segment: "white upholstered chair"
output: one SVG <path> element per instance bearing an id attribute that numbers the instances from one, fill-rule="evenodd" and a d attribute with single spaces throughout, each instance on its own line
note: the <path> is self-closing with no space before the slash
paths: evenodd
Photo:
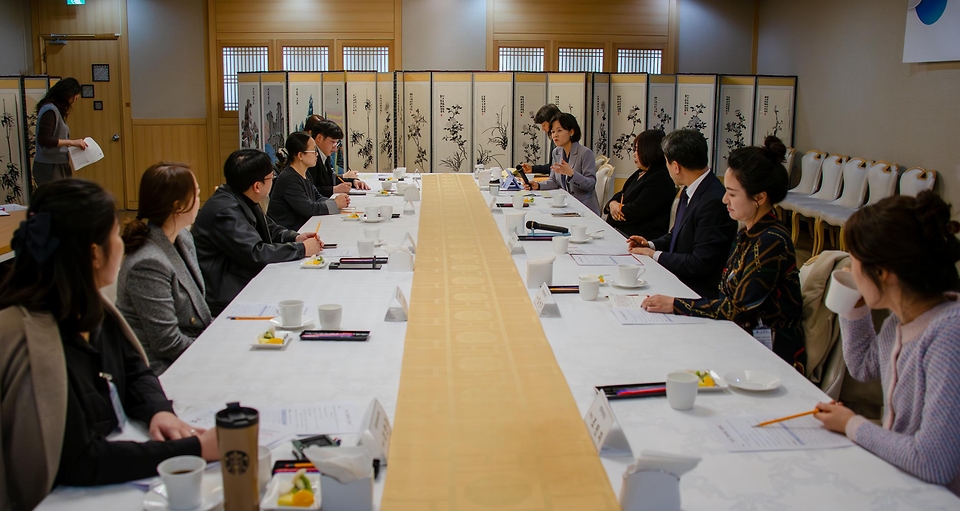
<path id="1" fill-rule="evenodd" d="M 796 148 L 789 147 L 786 152 L 785 157 L 784 165 L 787 172 L 788 182 L 792 172 L 792 168 L 794 161 L 796 153 Z"/>
<path id="2" fill-rule="evenodd" d="M 927 170 L 921 167 L 913 167 L 903 173 L 900 179 L 900 195 L 904 195 L 915 196 L 922 191 L 929 190 L 933 190 L 937 175 L 936 171 L 932 170 Z"/>
<path id="3" fill-rule="evenodd" d="M 614 181 L 614 167 L 609 164 L 604 164 L 598 168 L 596 175 L 596 181 L 595 190 L 599 204 L 602 209 L 613 194 L 612 192 Z"/>
<path id="4" fill-rule="evenodd" d="M 792 217 L 792 240 L 795 244 L 798 238 L 800 217 L 805 215 L 797 212 L 798 208 L 811 205 L 822 205 L 837 199 L 839 195 L 843 181 L 843 169 L 848 160 L 847 156 L 837 154 L 825 156 L 820 167 L 821 181 L 820 187 L 816 192 L 809 195 L 799 195 L 791 198 L 788 191 L 788 197 L 779 205 L 785 210 L 792 210 L 794 213 Z M 807 215 L 812 227 L 812 222 L 815 218 L 815 214 L 811 216 Z"/>
<path id="5" fill-rule="evenodd" d="M 595 159 L 596 167 L 598 169 L 609 162 L 609 158 L 605 155 L 599 154 L 600 155 L 596 155 L 596 161 Z"/>
<path id="6" fill-rule="evenodd" d="M 820 208 L 815 227 L 815 239 L 813 251 L 813 256 L 823 251 L 825 238 L 823 228 L 828 228 L 832 239 L 833 235 L 832 227 L 839 227 L 838 240 L 833 244 L 842 250 L 846 249 L 843 240 L 843 227 L 847 219 L 864 204 L 863 197 L 854 205 L 852 196 L 848 202 L 842 202 L 846 196 L 851 177 L 847 176 L 845 167 L 844 186 L 844 191 L 840 199 Z M 869 197 L 865 204 L 874 204 L 884 198 L 891 196 L 895 193 L 898 176 L 898 166 L 884 161 L 876 161 L 866 169 L 866 186 L 865 190 Z"/>

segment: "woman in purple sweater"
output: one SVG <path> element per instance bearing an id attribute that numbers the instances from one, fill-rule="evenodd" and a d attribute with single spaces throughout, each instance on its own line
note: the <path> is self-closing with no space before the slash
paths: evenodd
<path id="1" fill-rule="evenodd" d="M 852 260 L 851 272 L 863 298 L 854 310 L 841 316 L 844 357 L 852 376 L 863 382 L 880 377 L 884 393 L 884 413 L 881 425 L 876 425 L 839 404 L 821 403 L 815 416 L 829 429 L 846 435 L 855 442 L 886 461 L 927 482 L 943 485 L 960 497 L 960 388 L 956 377 L 960 362 L 960 305 L 956 291 L 960 290 L 960 276 L 955 265 L 960 259 L 960 223 L 950 220 L 950 206 L 932 192 L 923 192 L 916 197 L 894 196 L 862 209 L 847 220 L 844 235 Z M 869 309 L 891 310 L 878 335 L 874 330 Z"/>

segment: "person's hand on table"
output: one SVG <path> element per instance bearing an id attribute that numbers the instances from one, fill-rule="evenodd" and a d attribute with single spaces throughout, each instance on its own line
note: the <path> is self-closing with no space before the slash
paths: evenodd
<path id="1" fill-rule="evenodd" d="M 635 235 L 631 236 L 627 239 L 628 248 L 644 247 L 648 247 L 648 242 L 644 237 Z M 611 208 L 612 210 L 612 203 Z"/>
<path id="2" fill-rule="evenodd" d="M 202 428 L 196 428 L 178 418 L 177 416 L 169 412 L 163 411 L 155 414 L 151 419 L 149 426 L 149 434 L 151 439 L 159 441 L 170 440 L 177 440 L 202 434 L 206 430 Z"/>
<path id="3" fill-rule="evenodd" d="M 674 311 L 673 305 L 674 301 L 673 297 L 661 295 L 654 295 L 648 297 L 642 302 L 641 307 L 648 312 L 659 313 L 672 314 Z"/>
<path id="4" fill-rule="evenodd" d="M 349 207 L 350 201 L 349 196 L 345 194 L 336 194 L 333 198 L 337 205 L 338 209 L 343 209 Z"/>
<path id="5" fill-rule="evenodd" d="M 562 175 L 567 176 L 571 176 L 575 173 L 573 169 L 568 162 L 564 161 L 560 163 L 556 163 L 551 166 L 551 170 L 556 173 Z"/>
<path id="6" fill-rule="evenodd" d="M 611 218 L 618 221 L 623 221 L 625 218 L 622 212 L 621 206 L 619 202 L 615 201 L 611 201 L 609 204 L 609 213 Z"/>
<path id="7" fill-rule="evenodd" d="M 351 178 L 356 179 L 358 176 L 358 172 L 354 170 L 349 170 L 344 173 L 343 177 L 346 178 Z"/>
<path id="8" fill-rule="evenodd" d="M 353 188 L 353 184 L 349 182 L 343 182 L 333 187 L 334 194 L 347 194 Z"/>
<path id="9" fill-rule="evenodd" d="M 323 250 L 324 243 L 317 237 L 315 233 L 303 233 L 295 240 L 304 244 L 305 252 L 305 256 L 312 256 L 317 254 Z"/>
<path id="10" fill-rule="evenodd" d="M 853 411 L 837 402 L 829 403 L 818 403 L 816 407 L 820 412 L 814 414 L 814 418 L 820 420 L 826 429 L 843 434 L 845 434 L 847 424 L 851 418 L 856 415 Z"/>
<path id="11" fill-rule="evenodd" d="M 641 255 L 653 258 L 655 251 L 652 249 L 644 247 L 635 247 L 629 249 L 630 254 L 634 254 Z"/>
<path id="12" fill-rule="evenodd" d="M 364 190 L 370 190 L 370 188 L 364 181 L 357 179 L 353 182 L 353 186 L 355 189 Z"/>

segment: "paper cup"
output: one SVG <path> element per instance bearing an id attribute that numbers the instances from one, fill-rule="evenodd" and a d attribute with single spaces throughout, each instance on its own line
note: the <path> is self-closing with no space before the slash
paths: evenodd
<path id="1" fill-rule="evenodd" d="M 272 454 L 269 448 L 265 446 L 258 446 L 258 483 L 261 494 L 272 477 Z"/>
<path id="2" fill-rule="evenodd" d="M 365 208 L 365 214 L 368 219 L 375 219 L 379 217 L 379 213 L 380 211 L 379 207 L 375 206 L 370 206 Z"/>
<path id="3" fill-rule="evenodd" d="M 406 168 L 404 167 L 398 167 L 393 170 L 393 177 L 397 179 L 401 179 L 401 178 L 405 177 L 406 172 Z"/>
<path id="4" fill-rule="evenodd" d="M 523 208 L 524 204 L 524 192 L 516 192 L 512 198 L 512 202 L 514 209 L 519 210 Z"/>
<path id="5" fill-rule="evenodd" d="M 278 303 L 281 317 L 281 322 L 283 326 L 292 327 L 299 327 L 302 323 L 302 315 L 304 302 L 300 300 L 285 300 Z"/>
<path id="6" fill-rule="evenodd" d="M 552 198 L 552 204 L 555 206 L 560 207 L 565 205 L 565 195 L 561 193 L 556 193 Z"/>
<path id="7" fill-rule="evenodd" d="M 579 294 L 582 300 L 587 301 L 593 301 L 597 299 L 600 285 L 599 278 L 595 276 L 581 276 L 579 279 Z"/>
<path id="8" fill-rule="evenodd" d="M 666 388 L 668 403 L 673 409 L 680 410 L 688 410 L 692 409 L 697 395 L 699 382 L 699 377 L 695 374 L 684 372 L 675 372 L 667 375 L 666 384 Z"/>
<path id="9" fill-rule="evenodd" d="M 319 306 L 318 307 L 318 315 L 321 328 L 325 330 L 339 330 L 342 318 L 342 306 L 338 304 L 324 304 Z"/>
<path id="10" fill-rule="evenodd" d="M 862 296 L 856 285 L 851 272 L 840 270 L 834 270 L 831 275 L 830 287 L 825 302 L 826 307 L 837 314 L 845 314 L 853 310 Z"/>
<path id="11" fill-rule="evenodd" d="M 365 239 L 361 240 L 358 240 L 357 244 L 359 256 L 362 257 L 372 257 L 373 255 L 375 244 L 375 240 L 369 239 Z"/>
<path id="12" fill-rule="evenodd" d="M 521 210 L 517 211 L 511 211 L 506 213 L 505 217 L 507 234 L 515 233 L 519 235 L 524 234 L 525 213 Z"/>
<path id="13" fill-rule="evenodd" d="M 583 241 L 587 240 L 586 231 L 587 227 L 584 225 L 572 225 L 570 228 L 572 240 L 577 241 Z"/>
<path id="14" fill-rule="evenodd" d="M 566 254 L 568 249 L 570 240 L 568 236 L 562 236 L 558 235 L 553 237 L 552 241 L 553 245 L 553 249 L 555 254 L 560 255 Z"/>
<path id="15" fill-rule="evenodd" d="M 379 240 L 380 230 L 379 228 L 364 228 L 363 231 L 364 239 L 371 240 L 375 241 L 375 242 Z"/>
<path id="16" fill-rule="evenodd" d="M 490 171 L 481 169 L 477 173 L 477 180 L 480 185 L 488 184 L 490 179 Z"/>
<path id="17" fill-rule="evenodd" d="M 386 205 L 388 206 L 380 206 L 379 211 L 380 216 L 382 220 L 387 220 L 392 218 L 393 212 L 393 206 Z"/>
<path id="18" fill-rule="evenodd" d="M 490 183 L 489 186 L 489 193 L 493 196 L 498 196 L 499 194 L 499 183 Z"/>
<path id="19" fill-rule="evenodd" d="M 192 509 L 200 506 L 202 499 L 202 483 L 206 462 L 202 458 L 195 456 L 176 456 L 161 462 L 157 467 L 157 471 L 166 488 L 167 500 L 170 509 Z"/>
<path id="20" fill-rule="evenodd" d="M 638 279 L 644 268 L 635 264 L 620 264 L 618 267 L 618 283 L 623 286 L 632 287 L 637 285 Z"/>

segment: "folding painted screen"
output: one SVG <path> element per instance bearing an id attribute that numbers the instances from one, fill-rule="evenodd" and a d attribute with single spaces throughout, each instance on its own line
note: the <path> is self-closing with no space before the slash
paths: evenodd
<path id="1" fill-rule="evenodd" d="M 377 131 L 376 141 L 377 155 L 377 166 L 378 172 L 390 172 L 395 166 L 395 141 L 394 137 L 395 129 L 394 123 L 395 113 L 394 77 L 393 73 L 378 73 L 376 91 Z"/>
<path id="2" fill-rule="evenodd" d="M 562 112 L 574 114 L 583 129 L 584 125 L 584 116 L 586 100 L 586 75 L 582 73 L 549 73 L 547 80 L 547 92 L 548 102 L 556 104 Z"/>
<path id="3" fill-rule="evenodd" d="M 493 167 L 508 168 L 513 166 L 513 121 L 513 73 L 475 73 L 473 79 L 473 101 L 474 123 L 473 128 L 474 138 L 473 159 L 474 165 L 481 164 L 488 168 Z"/>
<path id="4" fill-rule="evenodd" d="M 22 97 L 20 76 L 10 78 L 0 78 L 0 129 L 0 176 L 0 203 L 10 203 L 25 204 L 28 191 L 25 166 L 26 159 L 23 155 L 24 146 L 23 141 L 26 121 Z"/>
<path id="5" fill-rule="evenodd" d="M 351 72 L 346 74 L 346 119 L 344 147 L 348 168 L 360 172 L 377 172 L 377 151 L 376 147 L 377 125 L 376 103 L 377 93 L 377 73 L 370 73 Z"/>
<path id="6" fill-rule="evenodd" d="M 626 178 L 636 170 L 632 152 L 635 139 L 646 127 L 647 89 L 647 74 L 619 74 L 610 76 L 610 98 L 611 140 L 610 163 L 615 168 L 615 177 Z"/>
<path id="7" fill-rule="evenodd" d="M 757 82 L 754 133 L 753 141 L 754 145 L 761 145 L 765 137 L 769 135 L 777 136 L 788 146 L 793 146 L 796 92 L 797 77 L 781 77 L 759 76 Z"/>
<path id="8" fill-rule="evenodd" d="M 609 108 L 611 96 L 610 91 L 610 74 L 595 73 L 592 78 L 592 92 L 590 102 L 591 115 L 587 117 L 590 122 L 590 130 L 589 145 L 596 155 L 609 156 L 610 148 L 610 127 Z"/>
<path id="9" fill-rule="evenodd" d="M 706 139 L 708 150 L 708 166 L 712 160 L 712 148 L 715 143 L 717 88 L 717 75 L 678 75 L 677 79 L 676 118 L 676 129 L 694 129 L 700 132 Z"/>
<path id="10" fill-rule="evenodd" d="M 521 163 L 542 164 L 547 163 L 549 156 L 550 144 L 546 135 L 539 124 L 534 123 L 533 119 L 537 111 L 547 103 L 547 75 L 542 73 L 516 73 L 514 78 L 515 82 L 514 93 L 514 161 L 517 165 Z"/>
<path id="11" fill-rule="evenodd" d="M 286 89 L 286 73 L 265 73 L 260 76 L 262 111 L 263 149 L 270 157 L 272 161 L 277 161 L 276 153 L 280 148 L 284 147 L 288 133 L 286 102 L 287 102 Z"/>
<path id="12" fill-rule="evenodd" d="M 404 92 L 405 144 L 405 160 L 408 171 L 433 172 L 431 124 L 431 80 L 430 73 L 417 73 L 405 72 L 404 77 Z"/>
<path id="13" fill-rule="evenodd" d="M 406 167 L 406 154 L 405 150 L 406 146 L 405 140 L 406 134 L 406 119 L 404 105 L 405 91 L 404 72 L 396 72 L 394 82 L 394 108 L 395 130 L 394 128 L 395 140 L 396 166 L 401 167 Z"/>
<path id="14" fill-rule="evenodd" d="M 289 132 L 296 132 L 304 130 L 306 119 L 312 115 L 323 112 L 321 95 L 322 85 L 321 73 L 291 72 L 288 75 L 288 109 L 289 113 L 288 120 Z"/>
<path id="15" fill-rule="evenodd" d="M 733 150 L 750 145 L 753 138 L 754 115 L 753 114 L 756 85 L 756 76 L 720 76 L 720 85 L 718 123 L 718 134 L 716 141 L 715 159 L 713 166 L 717 174 L 722 175 L 727 166 L 726 162 L 729 155 Z"/>
<path id="16" fill-rule="evenodd" d="M 647 116 L 647 126 L 651 129 L 659 129 L 668 133 L 674 130 L 676 114 L 675 106 L 676 98 L 676 75 L 649 75 L 648 105 Z"/>
<path id="17" fill-rule="evenodd" d="M 238 73 L 239 136 L 239 148 L 248 148 L 262 149 L 261 113 L 260 86 L 261 75 L 257 73 Z"/>
<path id="18" fill-rule="evenodd" d="M 473 114 L 472 107 L 472 75 L 468 73 L 433 73 L 433 121 L 434 172 L 472 172 L 473 167 L 472 158 L 473 139 L 471 131 Z"/>

